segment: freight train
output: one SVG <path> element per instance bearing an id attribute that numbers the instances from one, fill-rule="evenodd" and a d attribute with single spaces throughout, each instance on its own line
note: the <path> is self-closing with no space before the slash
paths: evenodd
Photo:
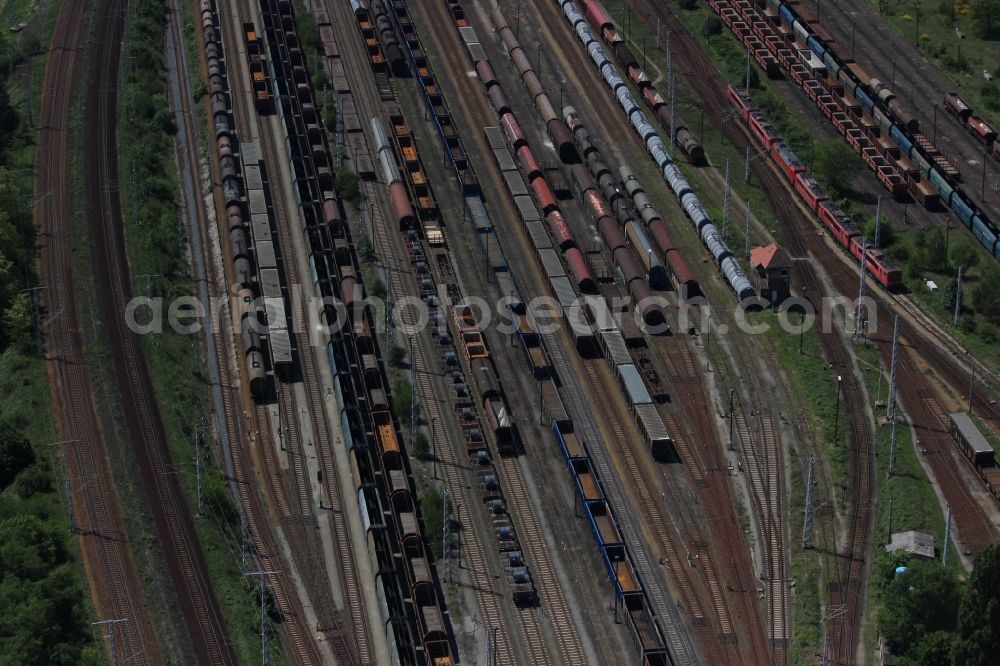
<path id="1" fill-rule="evenodd" d="M 404 663 L 426 663 L 443 666 L 454 663 L 451 629 L 445 614 L 445 601 L 435 577 L 432 557 L 423 538 L 412 475 L 386 389 L 388 381 L 376 338 L 373 310 L 366 301 L 357 253 L 343 216 L 330 169 L 329 146 L 317 118 L 315 101 L 294 25 L 292 3 L 281 0 L 260 0 L 266 35 L 276 73 L 274 78 L 286 135 L 286 146 L 302 236 L 307 247 L 310 277 L 324 302 L 319 317 L 331 333 L 327 351 L 344 428 L 344 441 L 361 484 L 357 496 L 368 536 L 379 604 L 389 616 L 409 619 L 391 622 L 385 633 L 392 652 Z M 324 40 L 324 53 L 336 53 L 336 44 Z M 320 29 L 321 39 L 332 40 L 332 30 Z M 317 17 L 320 26 L 329 26 L 328 17 Z M 345 306 L 339 309 L 331 305 L 338 300 Z"/>
<path id="2" fill-rule="evenodd" d="M 668 132 L 672 132 L 672 140 L 689 158 L 692 164 L 702 166 L 707 164 L 703 148 L 687 127 L 673 106 L 666 102 L 628 47 L 605 8 L 596 0 L 589 0 L 586 4 L 586 17 L 592 28 L 600 32 L 602 38 L 612 50 L 617 60 L 639 92 L 643 101 L 650 109 L 662 128 Z"/>
<path id="3" fill-rule="evenodd" d="M 950 431 L 957 448 L 975 469 L 987 490 L 1000 502 L 1000 469 L 997 465 L 994 449 L 983 436 L 981 431 L 969 415 L 964 412 L 956 412 L 949 415 Z"/>
<path id="4" fill-rule="evenodd" d="M 995 160 L 1000 161 L 1000 141 L 998 141 L 998 132 L 976 115 L 971 107 L 966 104 L 955 92 L 950 92 L 945 95 L 944 100 L 945 107 L 948 112 L 957 117 L 961 125 L 969 131 L 984 147 Z"/>
<path id="5" fill-rule="evenodd" d="M 980 210 L 958 185 L 958 174 L 946 168 L 936 159 L 931 146 L 925 144 L 917 134 L 917 124 L 899 106 L 897 98 L 876 79 L 869 77 L 855 62 L 843 60 L 797 11 L 795 4 L 784 0 L 767 0 L 767 5 L 777 12 L 778 19 L 794 36 L 822 61 L 830 78 L 839 81 L 849 95 L 859 103 L 864 112 L 870 115 L 882 132 L 897 145 L 901 153 L 914 163 L 919 171 L 930 183 L 939 194 L 941 204 L 952 211 L 965 226 L 970 229 L 977 241 L 987 249 L 995 259 L 1000 260 L 1000 232 L 984 211 Z"/>
<path id="6" fill-rule="evenodd" d="M 676 288 L 683 298 L 688 299 L 701 295 L 700 286 L 680 248 L 673 239 L 665 223 L 629 166 L 623 164 L 619 169 L 620 183 L 633 204 L 666 260 Z"/>
<path id="7" fill-rule="evenodd" d="M 603 160 L 598 149 L 591 141 L 582 120 L 573 107 L 566 107 L 562 110 L 567 127 L 572 131 L 584 163 L 572 165 L 571 173 L 580 195 L 583 199 L 634 297 L 638 301 L 648 293 L 635 288 L 633 284 L 644 272 L 648 279 L 648 286 L 655 289 L 664 289 L 667 283 L 667 270 L 662 260 L 651 244 L 635 216 L 630 202 L 618 187 L 612 171 Z M 629 245 L 639 259 L 641 267 L 637 265 Z"/>
<path id="8" fill-rule="evenodd" d="M 887 288 L 898 288 L 902 283 L 902 271 L 887 255 L 876 248 L 868 246 L 861 231 L 851 222 L 849 217 L 834 204 L 814 179 L 808 175 L 800 162 L 752 101 L 744 89 L 729 84 L 727 88 L 728 97 L 750 129 L 752 134 L 772 157 L 782 173 L 809 208 L 817 214 L 840 245 L 858 260 L 864 255 L 866 270 Z"/>
<path id="9" fill-rule="evenodd" d="M 741 303 L 751 307 L 757 305 L 756 294 L 749 280 L 696 195 L 669 154 L 657 132 L 634 99 L 627 85 L 594 36 L 584 16 L 577 8 L 573 0 L 555 0 L 560 7 L 604 79 L 613 92 L 633 127 L 645 144 L 648 152 L 663 174 L 664 178 L 675 194 L 680 204 Z"/>
<path id="10" fill-rule="evenodd" d="M 202 0 L 200 7 L 208 71 L 209 89 L 215 140 L 222 179 L 222 196 L 225 207 L 235 292 L 237 297 L 233 325 L 242 350 L 248 386 L 255 399 L 261 399 L 266 393 L 268 383 L 265 356 L 274 372 L 287 376 L 292 372 L 293 356 L 281 275 L 279 271 L 263 172 L 253 143 L 239 144 L 230 116 L 227 79 L 222 65 L 223 46 L 217 35 L 215 11 L 210 0 Z M 261 41 L 252 23 L 242 25 L 244 41 L 258 50 L 248 53 L 255 71 L 264 72 L 265 57 L 260 50 Z M 253 81 L 256 106 L 263 113 L 271 109 L 269 78 L 263 77 Z"/>

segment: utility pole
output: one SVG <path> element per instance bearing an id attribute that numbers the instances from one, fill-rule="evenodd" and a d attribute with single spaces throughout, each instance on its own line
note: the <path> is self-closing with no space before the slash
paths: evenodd
<path id="1" fill-rule="evenodd" d="M 962 266 L 958 266 L 955 300 L 955 306 L 953 318 L 953 325 L 957 327 L 961 308 L 961 298 Z"/>
<path id="2" fill-rule="evenodd" d="M 751 149 L 750 146 L 747 146 L 745 152 L 745 160 L 744 179 L 746 184 L 749 184 L 751 175 L 750 170 Z"/>
<path id="3" fill-rule="evenodd" d="M 203 487 L 201 469 L 201 459 L 202 457 L 201 450 L 203 442 L 203 432 L 200 426 L 198 430 L 195 434 L 194 446 L 195 450 L 196 475 L 198 506 L 198 515 L 201 516 L 205 514 Z"/>
<path id="4" fill-rule="evenodd" d="M 730 393 L 729 426 L 729 446 L 730 450 L 734 450 L 734 426 L 735 414 L 734 410 L 735 398 L 735 390 L 731 389 Z"/>
<path id="5" fill-rule="evenodd" d="M 262 661 L 262 666 L 267 666 L 270 662 L 270 657 L 268 643 L 268 631 L 266 609 L 266 595 L 265 576 L 275 575 L 281 572 L 268 570 L 267 571 L 258 570 L 244 574 L 245 576 L 258 578 L 260 594 L 259 596 L 261 613 L 260 618 L 261 655 Z"/>
<path id="6" fill-rule="evenodd" d="M 862 251 L 860 261 L 860 278 L 858 300 L 856 316 L 856 324 L 855 337 L 860 338 L 864 335 L 863 331 L 864 323 L 863 301 L 865 282 L 865 262 L 867 251 L 867 237 L 862 242 Z"/>
<path id="7" fill-rule="evenodd" d="M 747 260 L 750 261 L 750 249 L 751 227 L 752 214 L 751 211 L 751 205 L 749 201 L 747 203 L 746 229 L 745 231 L 745 255 Z"/>
<path id="8" fill-rule="evenodd" d="M 448 514 L 449 494 L 449 489 L 445 487 L 443 495 L 442 518 L 442 551 L 445 567 L 445 582 L 451 583 L 452 579 L 451 553 L 449 538 L 450 519 Z"/>
<path id="9" fill-rule="evenodd" d="M 723 209 L 722 234 L 724 239 L 728 237 L 728 230 L 731 202 L 730 177 L 730 160 L 727 156 L 726 160 L 725 175 L 725 183 Z"/>
<path id="10" fill-rule="evenodd" d="M 889 499 L 888 517 L 888 521 L 887 544 L 891 543 L 892 528 L 893 510 L 892 512 L 893 504 L 893 499 L 891 496 Z"/>
<path id="11" fill-rule="evenodd" d="M 746 50 L 746 88 L 748 95 L 750 90 L 751 74 L 751 55 L 750 50 L 748 47 Z"/>
<path id="12" fill-rule="evenodd" d="M 671 71 L 670 76 L 670 114 L 671 118 L 670 137 L 670 155 L 672 159 L 675 156 L 676 118 L 675 110 L 676 86 L 676 77 Z"/>
<path id="13" fill-rule="evenodd" d="M 813 512 L 813 493 L 815 466 L 815 458 L 811 455 L 808 460 L 808 467 L 807 482 L 805 504 L 805 512 L 802 537 L 802 549 L 812 549 L 812 537 L 814 517 Z"/>
<path id="14" fill-rule="evenodd" d="M 64 492 L 66 496 L 69 525 L 69 531 L 74 534 L 78 531 L 72 499 L 71 480 L 68 449 L 69 445 L 78 443 L 78 440 L 74 439 L 55 442 L 51 445 L 57 448 L 57 456 L 60 453 L 58 449 L 62 448 L 61 455 L 62 459 Z"/>
<path id="15" fill-rule="evenodd" d="M 706 330 L 706 352 L 707 364 L 706 371 L 711 372 L 710 344 L 711 326 L 711 317 L 709 311 Z"/>
<path id="16" fill-rule="evenodd" d="M 106 626 L 108 630 L 107 634 L 103 635 L 104 638 L 109 640 L 109 648 L 110 652 L 109 665 L 114 666 L 117 662 L 117 654 L 115 632 L 115 625 L 126 622 L 128 622 L 128 618 L 120 618 L 118 619 L 110 619 L 92 622 L 90 626 Z"/>
<path id="17" fill-rule="evenodd" d="M 947 567 L 948 563 L 951 537 L 952 511 L 950 505 L 947 512 L 945 533 L 944 538 L 944 542 L 942 546 L 942 566 Z"/>
<path id="18" fill-rule="evenodd" d="M 417 407 L 416 398 L 416 363 L 414 337 L 410 336 L 410 370 L 411 388 L 410 433 L 410 453 L 414 452 L 417 426 L 417 418 L 416 411 Z"/>
<path id="19" fill-rule="evenodd" d="M 890 380 L 888 402 L 889 419 L 895 419 L 896 411 L 896 389 L 898 362 L 899 315 L 897 314 L 894 319 L 893 343 L 892 348 L 890 372 Z"/>
<path id="20" fill-rule="evenodd" d="M 836 402 L 835 421 L 834 444 L 836 447 L 839 443 L 838 437 L 839 423 L 839 410 L 842 381 L 842 375 L 837 375 L 837 389 Z"/>
<path id="21" fill-rule="evenodd" d="M 877 205 L 876 210 L 875 221 L 874 244 L 876 248 L 880 246 L 880 219 L 881 195 L 877 199 Z"/>
<path id="22" fill-rule="evenodd" d="M 888 472 L 890 476 L 895 474 L 897 437 L 896 410 L 895 399 L 896 401 L 896 386 L 898 358 L 899 316 L 897 313 L 894 320 L 894 326 L 891 365 L 890 387 L 889 391 L 890 395 L 890 402 L 888 406 L 889 412 L 889 418 L 891 426 L 890 447 L 890 454 Z"/>
<path id="23" fill-rule="evenodd" d="M 970 385 L 969 394 L 969 405 L 968 410 L 971 416 L 973 410 L 973 397 L 974 393 L 975 371 L 975 359 L 970 357 L 971 373 Z"/>

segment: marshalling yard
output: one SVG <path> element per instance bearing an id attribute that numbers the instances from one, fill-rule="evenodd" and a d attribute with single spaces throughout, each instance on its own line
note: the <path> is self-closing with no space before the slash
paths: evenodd
<path id="1" fill-rule="evenodd" d="M 129 254 L 128 189 L 119 152 L 123 76 L 142 53 L 123 52 L 131 27 L 122 0 L 63 3 L 54 21 L 43 77 L 33 203 L 46 359 L 70 517 L 108 664 L 244 663 L 246 638 L 263 663 L 428 666 L 460 664 L 865 664 L 880 650 L 871 588 L 889 533 L 915 529 L 891 491 L 897 456 L 927 490 L 938 556 L 968 573 L 981 550 L 1000 540 L 1000 474 L 989 442 L 1000 436 L 999 376 L 911 293 L 912 278 L 861 221 L 844 212 L 812 174 L 813 155 L 783 138 L 764 84 L 817 142 L 844 143 L 859 166 L 851 184 L 898 234 L 941 229 L 975 247 L 983 264 L 1000 261 L 1000 139 L 937 71 L 872 45 L 893 38 L 900 53 L 913 46 L 872 15 L 784 0 L 699 1 L 746 61 L 745 77 L 727 77 L 672 2 L 573 0 L 167 0 L 164 65 L 178 179 L 176 210 L 194 297 L 212 305 L 183 362 L 197 365 L 208 417 L 196 446 L 197 470 L 170 447 L 162 395 L 129 306 L 144 284 Z M 244 597 L 222 595 L 189 480 L 216 472 L 232 507 L 231 565 Z M 90 236 L 93 292 L 80 293 L 75 241 L 81 220 Z M 101 416 L 108 385 L 124 418 L 112 429 Z M 113 439 L 126 442 L 129 484 L 124 484 Z M 111 352 L 95 360 L 88 342 L 98 330 Z M 157 574 L 150 577 L 147 540 L 157 543 Z M 148 516 L 137 532 L 131 501 Z"/>

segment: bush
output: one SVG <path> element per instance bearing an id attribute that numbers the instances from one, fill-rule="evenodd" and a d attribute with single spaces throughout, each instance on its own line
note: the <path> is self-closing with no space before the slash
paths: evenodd
<path id="1" fill-rule="evenodd" d="M 422 432 L 417 434 L 414 445 L 413 454 L 416 458 L 424 460 L 430 459 L 430 442 L 428 437 Z"/>
<path id="2" fill-rule="evenodd" d="M 442 543 L 444 520 L 442 495 L 436 487 L 431 486 L 420 496 L 420 506 L 424 521 L 425 536 L 436 558 L 440 558 L 443 552 Z"/>
<path id="3" fill-rule="evenodd" d="M 723 26 L 721 20 L 713 14 L 706 17 L 701 30 L 703 36 L 710 37 L 721 34 Z"/>
<path id="4" fill-rule="evenodd" d="M 341 198 L 350 202 L 356 206 L 360 200 L 360 194 L 357 174 L 346 168 L 339 168 L 336 172 L 335 182 L 337 191 Z"/>
<path id="5" fill-rule="evenodd" d="M 389 354 L 389 360 L 390 364 L 397 367 L 401 366 L 407 354 L 407 350 L 401 346 L 397 345 L 393 345 Z"/>
<path id="6" fill-rule="evenodd" d="M 26 499 L 40 494 L 49 493 L 52 489 L 52 480 L 49 471 L 39 464 L 35 464 L 22 471 L 17 477 L 14 482 L 14 488 L 20 498 Z"/>
<path id="7" fill-rule="evenodd" d="M 393 407 L 395 412 L 401 423 L 411 426 L 411 419 L 413 392 L 412 386 L 408 380 L 398 380 L 393 387 Z"/>
<path id="8" fill-rule="evenodd" d="M 19 430 L 9 421 L 2 421 L 0 425 L 0 489 L 5 489 L 11 484 L 19 473 L 34 463 L 35 456 L 29 442 L 23 433 Z"/>
<path id="9" fill-rule="evenodd" d="M 997 333 L 996 328 L 987 322 L 983 321 L 978 324 L 976 328 L 976 335 L 984 342 L 988 344 L 996 343 L 997 339 Z"/>

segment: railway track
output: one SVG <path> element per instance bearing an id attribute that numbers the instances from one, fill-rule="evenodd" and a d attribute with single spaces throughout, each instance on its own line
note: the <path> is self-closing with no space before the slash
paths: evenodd
<path id="1" fill-rule="evenodd" d="M 442 436 L 442 429 L 434 428 L 432 434 L 432 446 L 439 460 L 445 483 L 451 496 L 451 520 L 472 532 L 471 538 L 463 539 L 462 552 L 471 581 L 471 585 L 483 616 L 483 627 L 496 629 L 495 642 L 496 664 L 513 665 L 519 663 L 502 610 L 495 579 L 492 574 L 483 543 L 485 539 L 477 528 L 477 523 L 470 513 L 477 500 L 470 497 L 461 470 L 468 467 L 468 461 L 458 459 L 450 442 Z M 388 226 L 380 205 L 373 205 L 371 209 L 374 243 L 377 255 L 386 273 L 391 293 L 399 295 L 411 293 L 403 279 L 409 268 L 400 268 L 397 264 Z M 448 422 L 440 406 L 429 368 L 433 367 L 420 343 L 411 346 L 413 355 L 409 362 L 419 369 L 415 374 L 416 386 L 412 387 L 419 397 L 422 412 L 429 421 L 443 424 Z M 366 181 L 362 184 L 366 200 L 373 202 L 381 201 L 376 183 Z M 403 323 L 410 327 L 416 324 L 410 307 L 403 311 Z M 543 663 L 550 663 L 547 654 L 542 654 Z"/>
<path id="2" fill-rule="evenodd" d="M 870 3 L 846 0 L 829 6 L 820 13 L 822 27 L 837 38 L 836 50 L 842 58 L 853 58 L 872 76 L 877 77 L 899 96 L 905 109 L 919 119 L 921 132 L 935 143 L 954 166 L 964 172 L 966 184 L 962 189 L 995 220 L 1000 216 L 1000 196 L 987 185 L 984 198 L 980 196 L 981 166 L 985 158 L 988 173 L 998 174 L 997 163 L 984 155 L 984 147 L 948 113 L 943 102 L 944 93 L 955 88 L 954 84 L 915 48 L 912 41 L 906 38 L 887 22 Z M 813 7 L 803 4 L 802 9 L 812 17 L 816 14 Z"/>
<path id="3" fill-rule="evenodd" d="M 342 505 L 343 497 L 335 464 L 330 425 L 309 331 L 304 322 L 304 312 L 292 303 L 293 330 L 300 332 L 297 359 L 300 376 L 290 383 L 276 378 L 279 423 L 273 423 L 268 409 L 257 406 L 258 414 L 269 416 L 258 428 L 261 448 L 265 451 L 266 476 L 278 478 L 271 482 L 280 508 L 288 519 L 283 526 L 299 571 L 310 584 L 308 591 L 324 632 L 331 636 L 330 646 L 340 664 L 373 664 L 375 651 L 346 517 Z M 259 139 L 268 171 L 275 225 L 284 261 L 286 285 L 309 290 L 309 281 L 302 279 L 300 238 L 285 212 L 292 210 L 283 184 L 285 152 L 276 144 L 274 132 L 282 132 L 278 119 L 268 117 L 258 122 L 241 70 L 240 76 L 230 76 L 234 115 L 238 129 Z M 334 601 L 323 567 L 318 567 L 312 552 L 319 547 L 314 528 L 317 520 L 306 447 L 310 445 L 322 473 L 321 494 L 329 510 L 333 551 L 350 629 L 344 626 L 334 608 Z M 239 25 L 251 21 L 262 27 L 260 16 L 248 6 L 240 5 L 240 9 L 230 15 L 237 22 L 225 21 L 223 31 L 232 54 L 241 52 L 242 36 Z M 288 457 L 288 475 L 283 475 L 274 447 L 273 434 L 276 430 Z M 311 414 L 311 433 L 314 437 L 307 446 L 300 422 L 300 415 Z M 299 384 L 305 392 L 305 402 L 296 394 Z"/>
<path id="4" fill-rule="evenodd" d="M 768 607 L 769 637 L 775 647 L 781 649 L 787 647 L 789 636 L 786 619 L 788 615 L 786 549 L 786 538 L 784 474 L 780 443 L 775 433 L 769 407 L 765 399 L 762 406 L 752 401 L 749 415 L 740 401 L 739 408 L 729 417 L 735 419 L 735 429 L 739 436 L 742 464 L 750 483 L 751 495 L 763 539 L 762 550 L 764 556 L 763 569 Z"/>
<path id="5" fill-rule="evenodd" d="M 853 663 L 857 637 L 857 621 L 864 604 L 858 602 L 865 582 L 863 554 L 870 534 L 874 479 L 873 450 L 867 415 L 859 398 L 860 390 L 846 351 L 836 333 L 820 336 L 825 354 L 832 365 L 845 370 L 846 403 L 850 420 L 855 464 L 851 466 L 853 515 L 848 538 L 849 559 L 845 573 L 831 587 L 831 604 L 844 609 L 832 615 L 828 628 L 833 651 L 842 663 Z M 630 0 L 630 5 L 645 17 L 663 20 L 666 28 L 672 30 L 674 65 L 690 72 L 689 82 L 702 99 L 708 116 L 716 126 L 720 126 L 723 113 L 728 107 L 724 91 L 724 82 L 706 54 L 664 3 L 650 0 Z M 769 198 L 790 232 L 785 248 L 794 256 L 807 256 L 799 234 L 801 230 L 791 226 L 803 218 L 791 195 L 786 198 L 772 193 Z M 808 294 L 824 294 L 822 286 L 808 262 L 798 262 L 798 279 Z M 770 164 L 755 163 L 752 169 L 772 187 L 780 181 L 773 175 Z M 736 141 L 747 142 L 742 128 L 730 123 L 722 125 L 722 131 Z M 768 189 L 774 193 L 786 191 L 779 185 Z"/>
<path id="6" fill-rule="evenodd" d="M 222 616 L 206 573 L 204 562 L 188 509 L 175 476 L 171 473 L 172 465 L 158 408 L 152 394 L 148 369 L 136 338 L 126 326 L 124 309 L 131 295 L 118 187 L 118 167 L 116 149 L 118 67 L 125 6 L 120 0 L 111 0 L 102 7 L 96 35 L 97 52 L 101 53 L 99 66 L 92 70 L 87 102 L 87 172 L 85 177 L 90 193 L 88 211 L 96 242 L 97 274 L 119 391 L 125 403 L 126 420 L 147 492 L 147 498 L 192 643 L 191 648 L 202 663 L 231 663 L 235 660 Z"/>
<path id="7" fill-rule="evenodd" d="M 685 599 L 685 604 L 692 613 L 696 625 L 708 624 L 710 616 L 718 628 L 716 635 L 704 635 L 701 642 L 707 655 L 720 653 L 719 635 L 727 636 L 725 645 L 731 645 L 733 630 L 733 619 L 715 568 L 707 549 L 703 549 L 700 556 L 704 563 L 700 570 L 702 583 L 695 588 L 687 578 L 690 574 L 674 571 L 678 588 Z M 538 20 L 531 20 L 525 25 L 538 26 L 538 40 L 553 48 L 539 49 L 538 57 L 542 63 L 539 67 L 542 72 L 560 71 L 558 81 L 572 84 L 571 90 L 603 85 L 600 81 L 592 82 L 590 69 L 579 70 L 573 54 L 568 52 L 574 40 L 557 33 L 566 24 L 556 6 L 549 3 L 539 3 L 534 6 L 539 15 Z M 586 115 L 595 122 L 595 127 L 607 137 L 621 137 L 624 130 L 626 142 L 631 140 L 629 130 L 613 124 L 613 119 L 619 116 L 617 109 L 607 96 L 590 96 L 587 100 L 573 99 L 572 103 L 587 105 L 594 104 L 597 111 Z M 661 526 L 660 540 L 673 556 L 667 559 L 679 562 L 682 558 L 676 557 L 677 547 L 668 545 L 670 539 L 677 539 Z M 636 473 L 638 459 L 632 459 L 633 477 L 641 487 L 645 486 L 650 498 L 658 493 L 649 489 L 649 480 Z M 668 480 L 667 485 L 676 504 L 690 501 L 674 493 Z M 729 659 L 739 660 L 738 650 L 732 647 L 720 648 L 729 651 Z M 620 159 L 621 149 L 612 145 L 612 152 Z M 689 518 L 687 525 L 691 528 L 696 522 Z M 648 586 L 650 579 L 647 575 L 644 579 Z M 753 626 L 748 626 L 748 632 L 754 631 Z M 617 436 L 621 436 L 619 422 Z M 596 387 L 601 382 L 590 382 Z"/>
<path id="8" fill-rule="evenodd" d="M 143 587 L 136 569 L 104 443 L 97 422 L 73 285 L 73 228 L 69 193 L 69 117 L 78 69 L 76 59 L 83 33 L 77 28 L 85 21 L 91 3 L 71 3 L 58 16 L 52 35 L 46 63 L 39 129 L 33 217 L 39 232 L 40 254 L 39 264 L 45 317 L 43 328 L 50 385 L 63 444 L 63 474 L 68 475 L 72 516 L 75 520 L 97 614 L 100 619 L 129 619 L 125 622 L 110 625 L 122 658 L 143 664 L 162 661 L 161 647 L 147 608 Z M 63 319 L 60 325 L 47 325 Z"/>

